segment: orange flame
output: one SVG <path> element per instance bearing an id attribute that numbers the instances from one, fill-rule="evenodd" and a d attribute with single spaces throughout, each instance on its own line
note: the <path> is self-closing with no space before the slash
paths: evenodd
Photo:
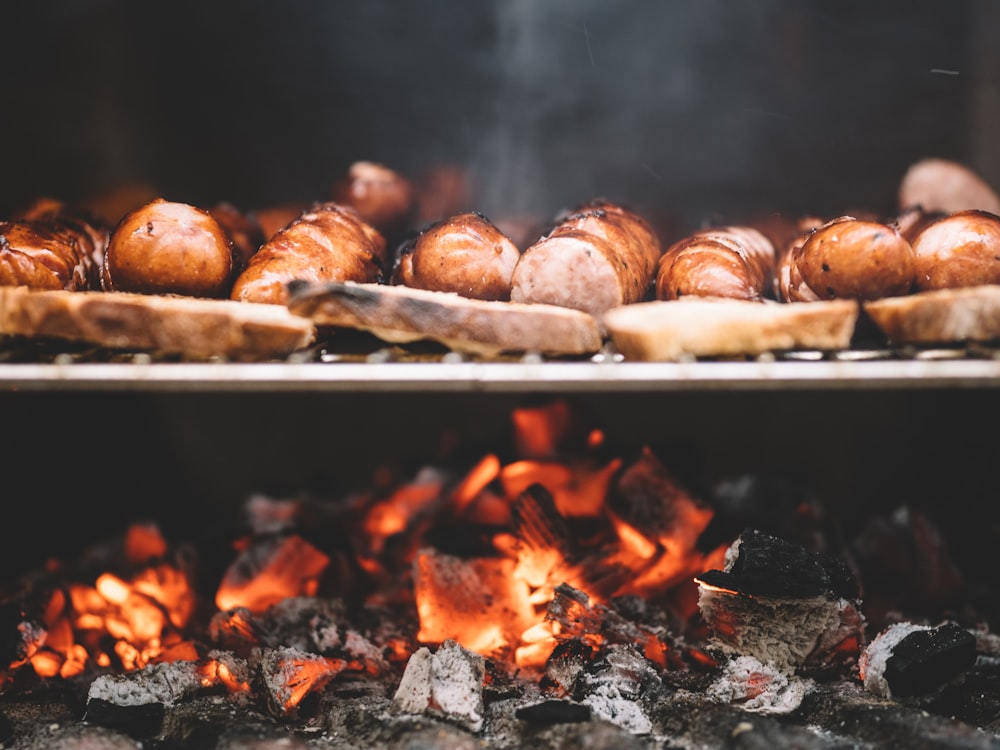
<path id="1" fill-rule="evenodd" d="M 318 589 L 318 579 L 329 563 L 329 557 L 300 537 L 293 535 L 266 544 L 252 545 L 246 549 L 228 569 L 216 593 L 216 604 L 220 611 L 243 607 L 254 613 L 262 612 L 272 605 L 288 597 L 314 595 Z"/>

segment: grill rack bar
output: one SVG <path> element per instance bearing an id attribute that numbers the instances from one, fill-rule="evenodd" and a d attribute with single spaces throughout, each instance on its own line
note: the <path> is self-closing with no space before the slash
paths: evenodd
<path id="1" fill-rule="evenodd" d="M 50 352 L 36 342 L 26 342 L 23 348 L 0 348 L 0 388 L 21 391 L 279 392 L 553 392 L 582 393 L 648 391 L 741 390 L 745 391 L 982 388 L 1000 388 L 1000 345 L 973 343 L 944 347 L 877 347 L 828 352 L 809 350 L 769 353 L 753 358 L 717 360 L 699 359 L 668 363 L 627 362 L 610 350 L 576 361 L 546 359 L 536 354 L 485 361 L 434 348 L 379 346 L 366 351 L 337 352 L 319 344 L 279 362 L 239 363 L 220 361 L 188 362 L 137 352 L 112 352 L 92 347 L 61 347 Z"/>

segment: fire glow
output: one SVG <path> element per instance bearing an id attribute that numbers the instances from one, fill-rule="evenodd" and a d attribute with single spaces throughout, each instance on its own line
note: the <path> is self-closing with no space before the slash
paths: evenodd
<path id="1" fill-rule="evenodd" d="M 363 605 L 405 602 L 415 612 L 418 629 L 411 644 L 397 638 L 379 655 L 356 660 L 289 651 L 272 666 L 283 711 L 292 712 L 305 696 L 344 672 L 375 673 L 382 659 L 401 663 L 419 646 L 455 641 L 465 648 L 522 670 L 540 670 L 562 640 L 578 637 L 595 649 L 609 642 L 597 622 L 610 599 L 629 595 L 655 599 L 694 585 L 693 576 L 721 557 L 721 549 L 704 554 L 695 546 L 713 513 L 682 490 L 648 448 L 631 462 L 605 456 L 605 437 L 598 429 L 573 433 L 573 418 L 564 402 L 514 410 L 513 454 L 505 464 L 498 453 L 488 453 L 461 472 L 425 469 L 406 481 L 382 481 L 352 500 L 351 566 L 366 578 Z M 21 657 L 8 665 L 8 677 L 29 665 L 40 678 L 67 678 L 86 673 L 139 670 L 149 665 L 180 661 L 194 662 L 205 684 L 240 693 L 249 688 L 233 667 L 205 655 L 208 649 L 188 634 L 199 606 L 192 576 L 153 525 L 135 524 L 125 535 L 122 570 L 107 570 L 89 583 L 71 583 L 54 591 L 44 609 L 21 634 Z M 347 584 L 332 575 L 332 558 L 321 539 L 309 538 L 280 523 L 266 533 L 253 533 L 234 544 L 235 556 L 216 588 L 210 634 L 214 646 L 236 645 L 235 653 L 248 654 L 259 644 L 256 619 L 288 600 L 343 593 Z M 652 662 L 666 666 L 669 647 L 655 633 L 631 629 L 629 638 Z M 440 533 L 476 538 L 476 552 L 461 555 L 439 548 L 434 541 Z M 631 494 L 650 500 L 637 517 L 619 496 Z M 286 508 L 271 515 L 288 523 L 295 513 Z"/>

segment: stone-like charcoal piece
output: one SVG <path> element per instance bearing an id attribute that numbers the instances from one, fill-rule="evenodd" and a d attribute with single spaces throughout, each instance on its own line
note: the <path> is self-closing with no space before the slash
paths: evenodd
<path id="1" fill-rule="evenodd" d="M 606 720 L 636 735 L 650 734 L 653 725 L 644 706 L 644 700 L 658 697 L 662 690 L 662 683 L 654 667 L 636 648 L 626 645 L 613 644 L 604 649 L 591 664 L 584 668 L 575 680 L 573 697 L 581 703 L 590 707 L 595 717 Z"/>
<path id="2" fill-rule="evenodd" d="M 435 715 L 465 727 L 476 733 L 482 728 L 484 715 L 483 682 L 485 675 L 485 665 L 483 657 L 464 648 L 455 641 L 448 640 L 433 654 L 425 647 L 418 650 L 411 656 L 393 699 L 393 705 L 403 713 Z"/>
<path id="3" fill-rule="evenodd" d="M 969 669 L 976 662 L 976 640 L 973 634 L 954 623 L 946 623 L 935 628 L 909 623 L 897 623 L 883 630 L 866 648 L 859 661 L 860 675 L 866 689 L 886 697 L 907 697 L 929 692 Z"/>
<path id="4" fill-rule="evenodd" d="M 864 618 L 861 612 L 858 585 L 842 560 L 826 555 L 814 554 L 799 546 L 755 530 L 746 530 L 727 551 L 725 570 L 711 570 L 696 576 L 699 587 L 699 609 L 711 632 L 712 645 L 725 653 L 751 656 L 790 673 L 802 668 L 828 668 L 855 660 L 864 639 Z"/>

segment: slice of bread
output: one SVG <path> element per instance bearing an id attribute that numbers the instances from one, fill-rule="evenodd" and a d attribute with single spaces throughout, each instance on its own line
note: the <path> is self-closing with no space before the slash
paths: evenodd
<path id="1" fill-rule="evenodd" d="M 291 313 L 284 306 L 190 297 L 95 291 L 34 290 L 23 287 L 0 287 L 0 333 L 28 336 L 42 336 L 87 342 L 114 349 L 136 350 L 179 355 L 191 359 L 223 358 L 236 361 L 257 361 L 284 357 L 312 343 L 315 337 L 315 327 L 311 321 Z"/>
<path id="2" fill-rule="evenodd" d="M 886 298 L 864 303 L 863 310 L 891 343 L 932 344 L 959 343 L 969 341 L 988 341 L 1000 338 L 1000 285 L 983 285 L 971 287 L 926 291 L 900 297 Z"/>
<path id="3" fill-rule="evenodd" d="M 603 314 L 602 321 L 616 350 L 628 360 L 647 361 L 677 361 L 692 357 L 717 357 L 756 356 L 769 352 L 800 349 L 837 350 L 849 347 L 860 310 L 858 303 L 850 300 L 793 303 L 757 302 L 716 298 L 688 298 L 672 301 L 654 301 L 622 306 Z"/>
<path id="4" fill-rule="evenodd" d="M 475 300 L 452 293 L 431 291 L 374 283 L 337 282 L 327 283 L 295 282 L 289 286 L 289 310 L 311 319 L 319 326 L 345 327 L 367 331 L 389 343 L 407 343 L 419 340 L 436 341 L 456 351 L 492 357 L 506 352 L 534 352 L 552 355 L 580 355 L 598 352 L 603 342 L 598 320 L 586 312 L 552 305 Z"/>

